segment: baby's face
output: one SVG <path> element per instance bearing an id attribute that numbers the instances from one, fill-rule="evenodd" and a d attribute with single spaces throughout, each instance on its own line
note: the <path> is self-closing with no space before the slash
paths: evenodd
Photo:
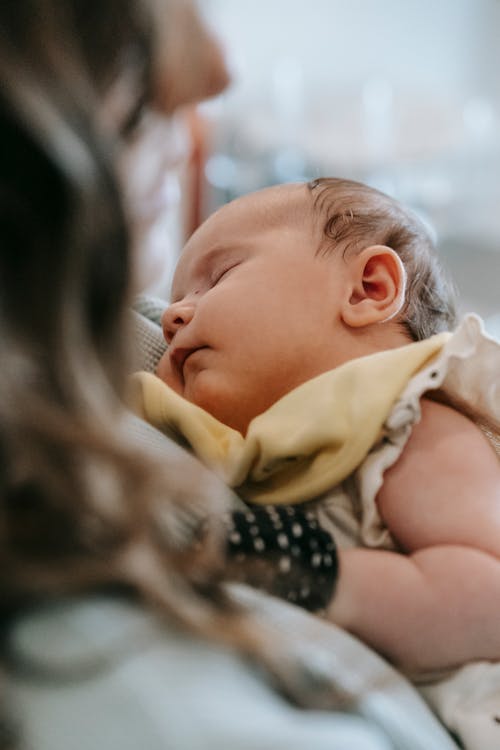
<path id="1" fill-rule="evenodd" d="M 313 212 L 311 196 L 306 185 L 289 185 L 266 189 L 229 203 L 214 214 L 194 233 L 183 250 L 173 281 L 172 303 L 161 319 L 165 337 L 170 345 L 158 368 L 158 375 L 177 392 L 244 434 L 250 421 L 289 391 L 305 381 L 336 366 L 335 333 L 340 324 L 336 301 L 341 299 L 344 282 L 342 256 L 315 253 L 321 239 L 321 224 Z"/>

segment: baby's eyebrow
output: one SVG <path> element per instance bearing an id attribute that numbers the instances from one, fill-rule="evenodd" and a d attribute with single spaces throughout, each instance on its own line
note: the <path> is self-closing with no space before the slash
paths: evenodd
<path id="1" fill-rule="evenodd" d="M 218 244 L 212 246 L 208 249 L 203 252 L 196 258 L 194 262 L 194 267 L 196 273 L 199 269 L 203 269 L 211 263 L 222 253 L 228 248 L 222 244 Z"/>
<path id="2" fill-rule="evenodd" d="M 241 253 L 244 247 L 243 243 L 234 243 L 228 244 L 220 243 L 211 247 L 197 258 L 194 261 L 191 274 L 194 279 L 203 277 L 210 268 L 221 258 L 237 253 Z"/>
<path id="3" fill-rule="evenodd" d="M 233 244 L 235 243 L 227 244 L 222 243 L 213 246 L 198 259 L 200 266 L 202 269 L 210 265 L 213 261 L 218 259 L 221 256 L 241 249 L 243 245 Z M 197 264 L 194 265 L 197 271 Z"/>

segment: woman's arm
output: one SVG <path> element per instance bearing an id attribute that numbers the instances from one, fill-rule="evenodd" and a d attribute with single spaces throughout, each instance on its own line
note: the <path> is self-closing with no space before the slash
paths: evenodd
<path id="1" fill-rule="evenodd" d="M 337 577 L 337 554 L 335 544 L 330 534 L 321 528 L 313 512 L 296 506 L 267 506 L 250 507 L 245 511 L 233 512 L 230 518 L 227 540 L 228 566 L 226 572 L 228 579 L 244 582 L 313 611 L 324 609 L 332 599 Z"/>

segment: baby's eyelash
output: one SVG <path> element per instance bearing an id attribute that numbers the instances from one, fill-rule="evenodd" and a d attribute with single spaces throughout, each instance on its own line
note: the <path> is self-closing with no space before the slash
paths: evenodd
<path id="1" fill-rule="evenodd" d="M 227 273 L 236 267 L 239 263 L 233 263 L 227 266 L 223 266 L 219 269 L 214 272 L 210 281 L 211 287 L 215 286 Z"/>

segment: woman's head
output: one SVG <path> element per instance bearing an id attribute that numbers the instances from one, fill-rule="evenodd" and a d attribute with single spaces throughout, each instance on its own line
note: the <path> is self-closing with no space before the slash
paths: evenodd
<path id="1" fill-rule="evenodd" d="M 84 347 L 89 335 L 103 357 L 118 364 L 121 336 L 111 336 L 130 286 L 128 234 L 115 177 L 116 161 L 127 143 L 124 137 L 146 105 L 169 115 L 177 106 L 219 91 L 228 81 L 219 49 L 188 2 L 180 0 L 108 0 L 94 4 L 79 0 L 23 0 L 1 4 L 2 49 L 0 64 L 3 160 L 1 178 L 2 240 L 6 249 L 0 281 L 5 315 L 15 320 L 18 331 L 27 315 L 25 334 L 47 344 L 58 335 L 73 335 Z M 76 328 L 62 331 L 60 323 L 52 324 L 62 310 Z M 197 50 L 187 65 L 184 49 Z M 76 306 L 80 305 L 80 321 L 75 320 Z M 54 358 L 60 347 L 54 340 Z"/>
<path id="2" fill-rule="evenodd" d="M 2 245 L 0 256 L 0 509 L 1 587 L 2 601 L 27 589 L 43 591 L 49 578 L 70 589 L 77 577 L 112 575 L 111 557 L 143 533 L 152 501 L 175 494 L 173 470 L 170 475 L 146 457 L 124 431 L 121 398 L 126 373 L 127 311 L 131 272 L 129 233 L 115 170 L 129 131 L 146 105 L 169 115 L 177 106 L 216 92 L 228 81 L 219 50 L 190 5 L 180 0 L 66 0 L 8 0 L 0 5 L 0 233 Z M 179 46 L 181 38 L 188 49 L 197 49 L 188 68 Z"/>

